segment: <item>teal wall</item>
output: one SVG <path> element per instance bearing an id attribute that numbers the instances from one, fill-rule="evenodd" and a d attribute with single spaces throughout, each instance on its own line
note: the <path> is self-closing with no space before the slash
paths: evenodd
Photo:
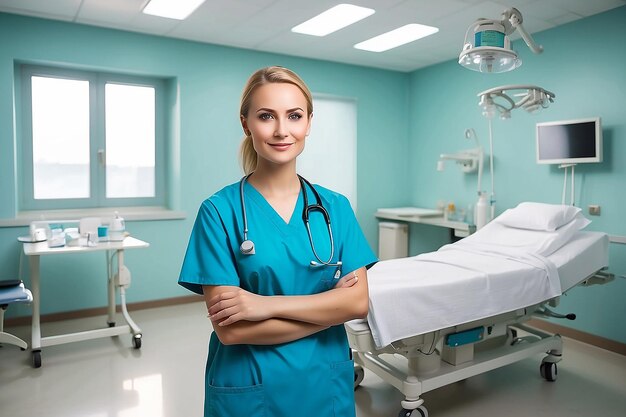
<path id="1" fill-rule="evenodd" d="M 134 276 L 128 298 L 130 302 L 168 298 L 188 294 L 175 283 L 197 206 L 205 197 L 240 176 L 236 155 L 240 134 L 237 115 L 239 95 L 247 76 L 258 67 L 275 64 L 291 67 L 305 79 L 313 91 L 358 99 L 358 218 L 373 249 L 377 244 L 377 222 L 373 216 L 377 207 L 414 205 L 432 208 L 439 201 L 454 201 L 459 208 L 475 202 L 476 174 L 466 175 L 449 163 L 444 172 L 436 172 L 437 155 L 473 146 L 462 136 L 465 129 L 473 126 L 485 148 L 488 144 L 487 121 L 481 116 L 476 93 L 503 84 L 536 84 L 556 93 L 556 102 L 544 112 L 533 116 L 517 110 L 509 121 L 494 120 L 495 185 L 499 212 L 522 201 L 561 202 L 562 171 L 553 167 L 537 165 L 534 161 L 534 126 L 536 122 L 594 116 L 602 116 L 605 144 L 605 163 L 578 167 L 576 205 L 601 204 L 603 213 L 588 228 L 626 236 L 626 223 L 621 216 L 626 206 L 626 166 L 618 157 L 626 155 L 626 47 L 626 6 L 608 12 L 534 35 L 546 52 L 535 56 L 521 43 L 514 44 L 525 63 L 512 73 L 484 75 L 462 69 L 454 60 L 407 74 L 271 54 L 57 22 L 0 14 L 0 39 L 12 39 L 0 45 L 0 219 L 15 216 L 15 138 L 13 102 L 14 61 L 31 61 L 171 77 L 178 87 L 179 132 L 180 172 L 173 200 L 175 208 L 187 212 L 186 220 L 130 222 L 127 226 L 134 235 L 151 243 L 150 249 L 127 254 L 126 260 Z M 42 308 L 43 314 L 105 305 L 103 261 L 99 255 L 43 259 Z M 622 294 L 626 294 L 626 280 L 620 278 L 606 286 L 573 289 L 563 300 L 559 310 L 578 313 L 577 322 L 558 323 L 626 344 L 626 327 L 619 322 L 626 314 Z M 18 275 L 20 248 L 14 238 L 26 233 L 26 227 L 0 228 L 0 279 Z M 411 227 L 411 253 L 434 250 L 449 240 L 448 230 L 431 226 L 415 225 Z M 626 274 L 626 246 L 611 245 L 611 267 L 617 273 Z M 28 315 L 28 307 L 11 308 L 12 316 Z M 482 187 L 488 189 L 489 177 L 485 174 Z"/>
<path id="2" fill-rule="evenodd" d="M 177 84 L 178 100 L 173 106 L 179 109 L 179 146 L 171 150 L 180 153 L 180 167 L 173 169 L 179 176 L 172 200 L 176 209 L 187 212 L 186 220 L 127 222 L 127 228 L 133 235 L 151 243 L 150 249 L 129 252 L 125 259 L 134 278 L 127 296 L 129 302 L 162 299 L 191 294 L 176 284 L 180 267 L 193 221 L 201 201 L 226 184 L 236 181 L 242 175 L 237 160 L 237 152 L 242 134 L 238 116 L 239 97 L 247 79 L 254 70 L 267 65 L 282 65 L 292 68 L 304 78 L 313 92 L 353 98 L 357 101 L 358 120 L 357 195 L 358 218 L 373 248 L 377 245 L 377 222 L 373 215 L 377 207 L 408 203 L 408 162 L 405 156 L 408 149 L 408 74 L 263 53 L 73 24 L 0 14 L 0 105 L 0 219 L 13 218 L 16 212 L 14 156 L 17 142 L 13 110 L 14 66 L 15 61 L 54 64 L 169 77 Z M 105 264 L 103 254 L 42 257 L 42 314 L 106 306 Z M 29 232 L 26 227 L 0 228 L 0 280 L 18 276 L 21 247 L 15 238 Z M 28 306 L 13 306 L 7 313 L 12 316 L 29 315 Z M 22 275 L 27 282 L 27 264 Z"/>
<path id="3" fill-rule="evenodd" d="M 536 34 L 534 39 L 545 47 L 542 55 L 535 55 L 519 40 L 513 47 L 520 52 L 524 64 L 518 69 L 504 74 L 482 74 L 467 70 L 451 61 L 411 73 L 410 146 L 410 168 L 412 204 L 431 208 L 440 200 L 453 202 L 460 208 L 476 201 L 477 174 L 464 174 L 450 162 L 442 173 L 435 170 L 439 153 L 449 153 L 474 146 L 463 137 L 465 128 L 474 128 L 483 146 L 488 150 L 488 120 L 481 115 L 477 94 L 489 88 L 510 84 L 534 84 L 556 93 L 555 103 L 541 113 L 532 115 L 520 109 L 514 111 L 508 120 L 494 119 L 493 126 L 496 204 L 497 214 L 524 201 L 560 203 L 563 183 L 563 170 L 554 166 L 538 165 L 535 161 L 535 123 L 540 122 L 598 116 L 602 117 L 604 146 L 604 163 L 577 166 L 575 204 L 585 209 L 591 204 L 601 205 L 601 216 L 586 216 L 594 222 L 587 229 L 606 232 L 612 235 L 626 235 L 626 14 L 626 6 Z M 626 314 L 626 279 L 620 278 L 607 285 L 573 289 L 562 299 L 559 311 L 576 312 L 578 317 L 577 321 L 557 323 L 611 339 L 626 342 L 626 328 L 622 321 Z M 431 251 L 446 242 L 447 235 L 422 225 L 420 230 L 429 236 L 423 240 L 419 233 L 412 233 L 412 248 Z M 611 271 L 622 275 L 626 274 L 626 245 L 611 244 L 610 261 Z M 490 179 L 487 168 L 483 177 L 483 189 L 490 190 Z"/>

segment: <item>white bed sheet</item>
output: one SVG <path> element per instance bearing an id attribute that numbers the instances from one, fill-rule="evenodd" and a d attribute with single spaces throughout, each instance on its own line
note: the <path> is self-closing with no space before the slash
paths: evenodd
<path id="1" fill-rule="evenodd" d="M 536 255 L 531 256 L 523 255 L 514 248 L 506 248 L 501 245 L 486 248 L 484 244 L 490 237 L 487 232 L 482 234 L 483 239 L 464 239 L 463 244 L 448 245 L 436 252 L 413 257 L 380 262 L 368 271 L 370 295 L 370 308 L 368 322 L 376 347 L 381 348 L 394 341 L 503 313 L 536 304 L 561 294 L 561 287 L 566 290 L 608 263 L 606 246 L 608 242 L 607 234 L 592 232 L 577 232 L 569 242 L 546 258 Z"/>
<path id="2" fill-rule="evenodd" d="M 548 257 L 558 268 L 562 291 L 564 292 L 579 284 L 583 280 L 596 272 L 600 269 L 609 266 L 609 238 L 607 234 L 602 232 L 579 231 L 574 236 L 566 245 Z"/>

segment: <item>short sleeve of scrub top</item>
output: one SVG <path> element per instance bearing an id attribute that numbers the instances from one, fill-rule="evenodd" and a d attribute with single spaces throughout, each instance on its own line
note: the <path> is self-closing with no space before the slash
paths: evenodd
<path id="1" fill-rule="evenodd" d="M 239 278 L 233 262 L 233 256 L 229 241 L 229 236 L 215 206 L 209 198 L 202 203 L 199 209 L 191 235 L 180 275 L 179 284 L 188 289 L 198 294 L 203 294 L 202 285 L 224 285 L 239 286 Z"/>

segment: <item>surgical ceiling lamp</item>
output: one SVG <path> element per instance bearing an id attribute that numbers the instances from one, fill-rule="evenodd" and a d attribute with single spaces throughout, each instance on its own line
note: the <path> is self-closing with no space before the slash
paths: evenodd
<path id="1" fill-rule="evenodd" d="M 509 36 L 517 29 L 525 43 L 536 54 L 543 52 L 543 47 L 536 44 L 529 33 L 522 26 L 523 19 L 521 13 L 515 7 L 503 11 L 501 20 L 493 20 L 482 18 L 475 21 L 468 29 L 465 36 L 463 49 L 459 56 L 459 64 L 473 71 L 492 73 L 498 73 L 510 71 L 520 66 L 522 62 L 515 51 L 511 49 Z M 468 39 L 471 31 L 473 35 L 473 42 Z"/>
<path id="2" fill-rule="evenodd" d="M 517 108 L 522 108 L 531 113 L 535 113 L 549 106 L 549 104 L 554 102 L 555 94 L 538 86 L 530 85 L 506 85 L 489 89 L 477 94 L 480 99 L 478 104 L 483 110 L 483 115 L 487 117 L 488 121 L 489 137 L 489 168 L 491 183 L 491 192 L 489 200 L 490 212 L 485 220 L 488 222 L 495 218 L 495 210 L 494 161 L 492 120 L 497 111 L 502 119 L 509 119 L 511 111 Z M 479 191 L 479 200 L 482 195 Z M 478 206 L 476 211 L 478 214 Z"/>
<path id="3" fill-rule="evenodd" d="M 493 118 L 497 111 L 502 119 L 509 119 L 511 111 L 517 108 L 522 108 L 530 113 L 535 113 L 547 107 L 554 102 L 555 94 L 538 86 L 530 85 L 506 85 L 486 90 L 478 94 L 479 100 L 479 105 L 483 110 L 483 115 L 489 118 Z"/>

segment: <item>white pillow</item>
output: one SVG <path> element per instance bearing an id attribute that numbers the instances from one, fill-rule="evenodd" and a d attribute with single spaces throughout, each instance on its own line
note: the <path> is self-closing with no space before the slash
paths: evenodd
<path id="1" fill-rule="evenodd" d="M 494 221 L 490 222 L 477 232 L 455 243 L 454 245 L 474 245 L 487 246 L 497 248 L 506 248 L 515 249 L 530 253 L 534 253 L 546 257 L 550 255 L 571 240 L 575 233 L 592 223 L 579 212 L 573 220 L 554 231 L 532 230 L 505 226 L 504 224 Z"/>
<path id="2" fill-rule="evenodd" d="M 531 202 L 524 202 L 512 209 L 508 209 L 495 220 L 504 225 L 515 228 L 545 231 L 554 231 L 560 227 L 570 222 L 581 212 L 581 208 L 565 205 L 559 205 Z"/>

